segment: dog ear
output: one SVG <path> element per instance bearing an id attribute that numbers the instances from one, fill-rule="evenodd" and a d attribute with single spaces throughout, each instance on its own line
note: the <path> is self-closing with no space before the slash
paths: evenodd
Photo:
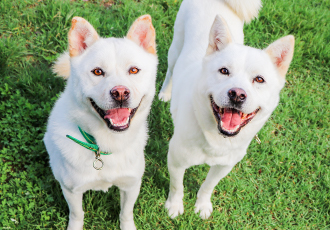
<path id="1" fill-rule="evenodd" d="M 91 24 L 83 18 L 79 17 L 74 17 L 72 20 L 71 25 L 72 23 L 71 28 L 68 35 L 69 45 L 69 51 L 70 57 L 74 57 L 80 55 L 86 48 L 90 46 L 96 41 L 99 39 L 99 36 Z"/>
<path id="2" fill-rule="evenodd" d="M 294 50 L 294 36 L 290 35 L 284 37 L 277 40 L 268 46 L 265 50 L 266 52 L 270 57 L 273 63 L 278 70 L 281 76 L 285 77 L 286 74 L 292 59 Z"/>
<path id="3" fill-rule="evenodd" d="M 151 17 L 150 15 L 143 15 L 138 18 L 132 25 L 129 30 L 127 34 L 127 38 L 131 40 L 137 44 L 138 45 L 142 47 L 148 52 L 156 55 L 155 31 L 155 30 L 152 24 Z"/>
<path id="4" fill-rule="evenodd" d="M 232 42 L 232 37 L 227 24 L 226 22 L 221 16 L 217 15 L 212 25 L 209 37 L 209 45 L 206 52 L 207 55 L 219 50 L 221 50 L 228 44 Z"/>

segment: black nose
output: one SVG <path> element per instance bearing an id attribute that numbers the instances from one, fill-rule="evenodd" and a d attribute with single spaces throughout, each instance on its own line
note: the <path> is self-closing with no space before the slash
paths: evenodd
<path id="1" fill-rule="evenodd" d="M 113 99 L 117 101 L 125 101 L 129 99 L 130 95 L 130 90 L 124 86 L 119 85 L 121 86 L 117 86 L 113 87 L 110 91 L 110 94 Z"/>
<path id="2" fill-rule="evenodd" d="M 241 104 L 246 100 L 247 96 L 246 92 L 243 89 L 239 88 L 233 88 L 228 91 L 228 96 L 231 102 L 235 103 L 236 104 Z"/>

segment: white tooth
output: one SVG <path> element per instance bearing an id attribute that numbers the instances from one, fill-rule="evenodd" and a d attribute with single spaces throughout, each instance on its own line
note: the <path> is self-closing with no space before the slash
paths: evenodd
<path id="1" fill-rule="evenodd" d="M 227 130 L 227 129 L 223 127 L 223 123 L 224 122 L 220 121 L 221 126 L 224 131 L 233 132 L 234 130 L 234 132 L 238 130 L 240 126 L 241 125 L 237 125 L 233 130 Z"/>
<path id="2" fill-rule="evenodd" d="M 126 121 L 123 122 L 118 124 L 114 124 L 114 123 L 111 118 L 109 119 L 111 124 L 111 125 L 115 126 L 119 127 L 117 126 L 122 126 L 127 125 L 129 121 L 129 116 Z"/>

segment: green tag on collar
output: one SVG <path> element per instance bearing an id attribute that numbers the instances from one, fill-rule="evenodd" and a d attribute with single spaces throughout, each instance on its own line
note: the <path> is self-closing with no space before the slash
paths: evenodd
<path id="1" fill-rule="evenodd" d="M 87 142 L 88 143 L 79 140 L 69 135 L 66 135 L 66 137 L 72 140 L 78 144 L 88 149 L 97 153 L 99 149 L 99 147 L 96 143 L 96 142 L 95 138 L 91 135 L 82 130 L 78 125 L 79 130 Z M 109 155 L 113 153 L 109 153 L 100 151 L 99 153 L 103 155 Z"/>

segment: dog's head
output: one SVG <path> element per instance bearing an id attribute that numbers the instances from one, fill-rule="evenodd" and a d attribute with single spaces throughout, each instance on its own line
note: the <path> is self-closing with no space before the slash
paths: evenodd
<path id="1" fill-rule="evenodd" d="M 84 19 L 79 17 L 72 18 L 72 25 L 69 34 L 70 77 L 68 81 L 68 86 L 73 97 L 82 110 L 87 110 L 88 114 L 92 114 L 93 120 L 97 120 L 103 122 L 110 130 L 119 131 L 123 131 L 129 128 L 133 118 L 139 123 L 144 121 L 149 111 L 150 107 L 155 91 L 155 83 L 157 68 L 157 60 L 155 38 L 155 31 L 152 25 L 150 15 L 144 15 L 137 19 L 132 25 L 125 38 L 101 38 L 97 33 L 91 24 Z M 140 113 L 141 119 L 138 118 Z"/>
<path id="2" fill-rule="evenodd" d="M 226 136 L 234 136 L 238 134 L 243 127 L 250 123 L 261 124 L 260 128 L 271 114 L 278 104 L 280 91 L 283 87 L 285 82 L 285 75 L 288 69 L 293 56 L 294 40 L 294 36 L 287 36 L 280 39 L 271 44 L 265 50 L 261 50 L 234 43 L 229 30 L 224 20 L 217 16 L 211 29 L 209 41 L 209 46 L 203 64 L 203 72 L 205 76 L 204 92 L 206 92 L 210 105 L 209 110 L 214 116 L 219 132 Z"/>

